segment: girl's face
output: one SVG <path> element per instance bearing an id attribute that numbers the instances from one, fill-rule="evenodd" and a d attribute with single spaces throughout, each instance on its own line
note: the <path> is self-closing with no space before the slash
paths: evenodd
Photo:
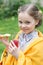
<path id="1" fill-rule="evenodd" d="M 29 15 L 25 12 L 22 12 L 18 14 L 18 23 L 20 28 L 23 32 L 27 34 L 31 32 L 35 29 L 35 27 L 38 23 L 35 21 L 33 17 Z"/>

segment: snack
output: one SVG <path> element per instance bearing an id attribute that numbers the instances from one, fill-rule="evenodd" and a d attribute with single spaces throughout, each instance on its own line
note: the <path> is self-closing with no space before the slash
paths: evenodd
<path id="1" fill-rule="evenodd" d="M 0 39 L 4 38 L 5 37 L 10 37 L 12 35 L 10 34 L 0 34 Z"/>
<path id="2" fill-rule="evenodd" d="M 4 34 L 4 36 L 8 36 L 7 37 L 11 36 L 11 34 Z"/>
<path id="3" fill-rule="evenodd" d="M 4 36 L 5 35 L 1 35 L 0 33 L 0 38 L 1 40 Z"/>

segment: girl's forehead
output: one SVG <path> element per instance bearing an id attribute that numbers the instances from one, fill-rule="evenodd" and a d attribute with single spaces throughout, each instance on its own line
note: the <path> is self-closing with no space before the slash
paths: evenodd
<path id="1" fill-rule="evenodd" d="M 18 14 L 18 20 L 24 20 L 31 21 L 35 19 L 27 13 L 26 12 L 22 12 Z"/>

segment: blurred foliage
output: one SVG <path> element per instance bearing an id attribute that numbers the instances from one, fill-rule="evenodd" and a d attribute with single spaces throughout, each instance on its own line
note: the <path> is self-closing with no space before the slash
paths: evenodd
<path id="1" fill-rule="evenodd" d="M 0 0 L 0 19 L 13 16 L 17 15 L 17 11 L 19 6 L 23 5 L 25 2 L 22 0 L 3 0 L 5 1 Z M 6 4 L 6 2 L 7 2 L 7 3 Z"/>
<path id="2" fill-rule="evenodd" d="M 19 7 L 20 6 L 26 3 L 33 3 L 30 1 L 34 1 L 32 0 L 0 0 L 0 19 L 2 19 L 8 17 L 14 16 L 17 15 L 17 11 Z M 41 7 L 39 1 L 37 0 L 37 2 L 35 3 L 38 7 L 39 5 L 39 7 L 43 12 L 43 7 Z"/>

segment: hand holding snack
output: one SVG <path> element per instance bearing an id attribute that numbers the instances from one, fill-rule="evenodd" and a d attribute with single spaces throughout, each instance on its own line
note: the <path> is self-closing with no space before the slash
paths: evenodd
<path id="1" fill-rule="evenodd" d="M 3 34 L 5 35 L 0 35 L 0 39 L 2 42 L 6 47 L 7 52 L 13 55 L 14 56 L 18 57 L 19 53 L 18 46 L 19 43 L 17 39 L 16 41 L 15 39 L 10 41 L 9 43 L 8 38 L 10 35 L 8 34 Z"/>
<path id="2" fill-rule="evenodd" d="M 11 54 L 17 58 L 18 58 L 19 54 L 18 42 L 18 40 L 11 40 L 11 41 L 8 47 L 7 46 L 7 51 Z"/>
<path id="3" fill-rule="evenodd" d="M 0 41 L 4 43 L 2 44 L 6 44 L 4 45 L 8 46 L 8 42 L 9 44 L 8 39 L 11 35 L 9 34 L 0 34 Z"/>

